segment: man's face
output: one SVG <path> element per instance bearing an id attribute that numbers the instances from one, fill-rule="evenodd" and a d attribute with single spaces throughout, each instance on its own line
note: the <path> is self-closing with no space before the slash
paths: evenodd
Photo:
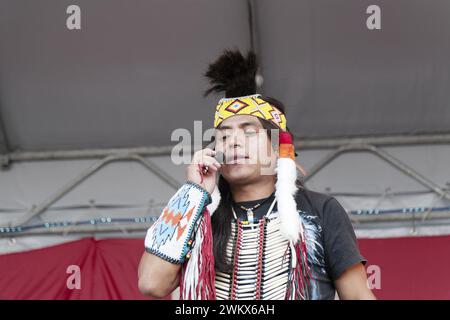
<path id="1" fill-rule="evenodd" d="M 266 131 L 257 117 L 249 115 L 238 115 L 229 118 L 223 121 L 216 131 L 215 136 L 216 146 L 214 150 L 224 152 L 225 160 L 220 172 L 229 183 L 241 184 L 239 183 L 250 183 L 259 179 L 264 175 L 271 175 L 275 174 L 276 154 L 273 149 L 269 138 Z"/>

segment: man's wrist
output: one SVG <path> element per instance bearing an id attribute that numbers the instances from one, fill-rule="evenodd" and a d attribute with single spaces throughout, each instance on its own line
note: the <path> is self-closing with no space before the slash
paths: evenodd
<path id="1" fill-rule="evenodd" d="M 187 181 L 186 179 L 186 183 L 190 184 L 197 188 L 198 188 L 204 192 L 205 192 L 208 198 L 206 205 L 210 204 L 212 201 L 211 194 L 206 188 L 199 184 L 188 179 Z"/>

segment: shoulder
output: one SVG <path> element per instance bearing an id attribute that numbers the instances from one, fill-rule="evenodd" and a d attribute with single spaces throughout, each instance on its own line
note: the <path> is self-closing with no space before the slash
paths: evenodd
<path id="1" fill-rule="evenodd" d="M 328 202 L 336 199 L 331 196 L 324 193 L 319 192 L 303 188 L 299 188 L 296 195 L 297 208 L 305 212 L 315 213 L 316 212 L 323 213 L 324 209 Z"/>

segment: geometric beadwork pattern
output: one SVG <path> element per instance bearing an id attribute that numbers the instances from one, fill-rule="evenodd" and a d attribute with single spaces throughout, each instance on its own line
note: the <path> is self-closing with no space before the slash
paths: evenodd
<path id="1" fill-rule="evenodd" d="M 209 194 L 205 190 L 194 183 L 187 181 L 172 197 L 156 222 L 148 229 L 145 241 L 145 247 L 147 251 L 173 263 L 183 263 L 186 255 L 189 249 L 188 242 L 191 238 L 195 230 L 196 224 L 203 210 L 211 201 Z"/>
<path id="2" fill-rule="evenodd" d="M 239 115 L 252 115 L 270 121 L 283 131 L 286 130 L 286 119 L 284 114 L 278 109 L 262 99 L 260 94 L 257 94 L 248 96 L 229 98 L 224 98 L 220 100 L 216 108 L 214 123 L 214 128 L 216 128 L 226 119 L 232 116 Z"/>

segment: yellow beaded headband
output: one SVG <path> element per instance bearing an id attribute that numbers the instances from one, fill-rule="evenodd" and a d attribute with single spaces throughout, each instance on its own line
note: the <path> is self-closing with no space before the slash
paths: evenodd
<path id="1" fill-rule="evenodd" d="M 286 118 L 284 114 L 274 106 L 262 99 L 260 94 L 246 96 L 229 98 L 222 98 L 219 102 L 216 108 L 214 124 L 214 128 L 216 128 L 226 119 L 232 116 L 239 115 L 252 115 L 269 121 L 276 125 L 279 128 L 284 131 L 286 130 Z"/>

